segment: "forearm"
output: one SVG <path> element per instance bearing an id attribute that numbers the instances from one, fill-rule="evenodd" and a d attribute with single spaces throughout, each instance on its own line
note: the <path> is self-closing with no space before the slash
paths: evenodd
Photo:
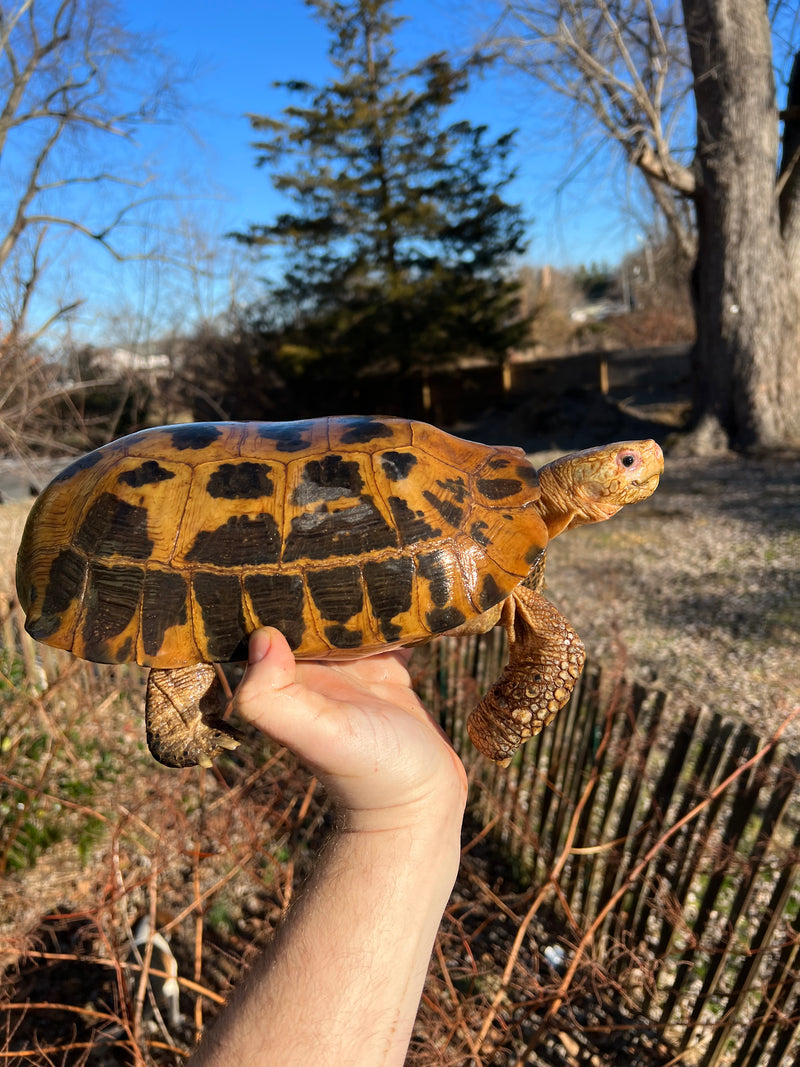
<path id="1" fill-rule="evenodd" d="M 461 810 L 459 803 L 399 819 L 391 828 L 354 827 L 337 834 L 330 843 L 313 878 L 267 952 L 256 963 L 217 1027 L 209 1034 L 193 1062 L 193 1067 L 235 1063 L 239 1067 L 295 1067 L 342 1067 L 390 1067 L 404 1062 L 436 932 L 456 877 L 459 855 Z"/>

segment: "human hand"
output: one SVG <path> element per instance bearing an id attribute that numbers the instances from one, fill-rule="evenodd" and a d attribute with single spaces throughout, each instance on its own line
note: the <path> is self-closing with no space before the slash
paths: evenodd
<path id="1" fill-rule="evenodd" d="M 344 812 L 346 829 L 396 829 L 415 821 L 460 820 L 466 797 L 466 772 L 448 740 L 413 692 L 407 667 L 410 650 L 398 650 L 356 660 L 337 662 L 296 662 L 284 637 L 274 628 L 264 628 L 251 635 L 248 669 L 235 697 L 239 714 L 280 743 L 293 750 L 320 779 Z"/>
<path id="2" fill-rule="evenodd" d="M 335 834 L 270 944 L 201 1045 L 192 1062 L 199 1067 L 221 1067 L 230 1063 L 304 1065 L 400 1066 L 404 1062 L 435 936 L 456 877 L 460 858 L 460 832 L 467 787 L 465 770 L 450 744 L 411 689 L 406 649 L 346 662 L 296 662 L 285 639 L 276 629 L 257 630 L 250 639 L 250 662 L 235 699 L 239 714 L 292 750 L 316 773 L 341 807 L 343 832 Z"/>

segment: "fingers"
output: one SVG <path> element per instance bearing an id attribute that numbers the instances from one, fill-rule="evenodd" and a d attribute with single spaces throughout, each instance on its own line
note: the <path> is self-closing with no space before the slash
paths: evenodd
<path id="1" fill-rule="evenodd" d="M 251 668 L 268 659 L 270 673 L 266 677 L 272 686 L 279 688 L 294 681 L 296 661 L 283 634 L 275 628 L 267 627 L 255 631 L 251 636 L 249 647 L 248 664 Z"/>

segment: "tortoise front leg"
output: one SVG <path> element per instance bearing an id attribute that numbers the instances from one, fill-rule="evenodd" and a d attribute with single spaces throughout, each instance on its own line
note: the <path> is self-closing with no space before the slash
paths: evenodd
<path id="1" fill-rule="evenodd" d="M 515 750 L 525 741 L 542 729 L 568 701 L 583 668 L 586 655 L 581 640 L 564 618 L 542 594 L 520 585 L 505 602 L 501 621 L 509 635 L 509 661 L 502 674 L 471 714 L 467 724 L 469 736 L 478 750 L 501 766 L 507 766 Z"/>
<path id="2" fill-rule="evenodd" d="M 224 751 L 236 748 L 239 742 L 221 718 L 227 706 L 227 698 L 214 665 L 201 663 L 174 669 L 151 669 L 148 680 L 146 698 L 146 724 L 148 745 L 154 758 L 166 766 L 175 767 L 199 766 L 210 767 L 213 759 Z"/>

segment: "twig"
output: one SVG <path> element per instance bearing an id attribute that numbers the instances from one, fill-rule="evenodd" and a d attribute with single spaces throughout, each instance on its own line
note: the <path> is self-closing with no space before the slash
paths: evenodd
<path id="1" fill-rule="evenodd" d="M 582 814 L 597 784 L 600 759 L 610 740 L 615 708 L 611 706 L 607 714 L 604 733 L 596 753 L 592 772 L 573 813 L 564 846 L 549 874 L 545 883 L 537 894 L 521 922 L 516 933 L 502 977 L 501 983 L 493 999 L 480 1030 L 477 1046 L 479 1051 L 485 1041 L 496 1018 L 501 1004 L 506 994 L 513 974 L 530 924 L 544 902 L 551 892 L 570 854 Z"/>
<path id="2" fill-rule="evenodd" d="M 479 1049 L 472 1037 L 469 1026 L 463 1014 L 460 998 L 451 978 L 447 962 L 440 943 L 437 938 L 435 947 L 436 955 L 440 970 L 451 1000 L 456 1016 L 456 1024 L 455 1029 L 460 1031 L 468 1046 L 474 1061 L 474 1067 L 482 1067 L 483 1062 L 480 1056 Z"/>

